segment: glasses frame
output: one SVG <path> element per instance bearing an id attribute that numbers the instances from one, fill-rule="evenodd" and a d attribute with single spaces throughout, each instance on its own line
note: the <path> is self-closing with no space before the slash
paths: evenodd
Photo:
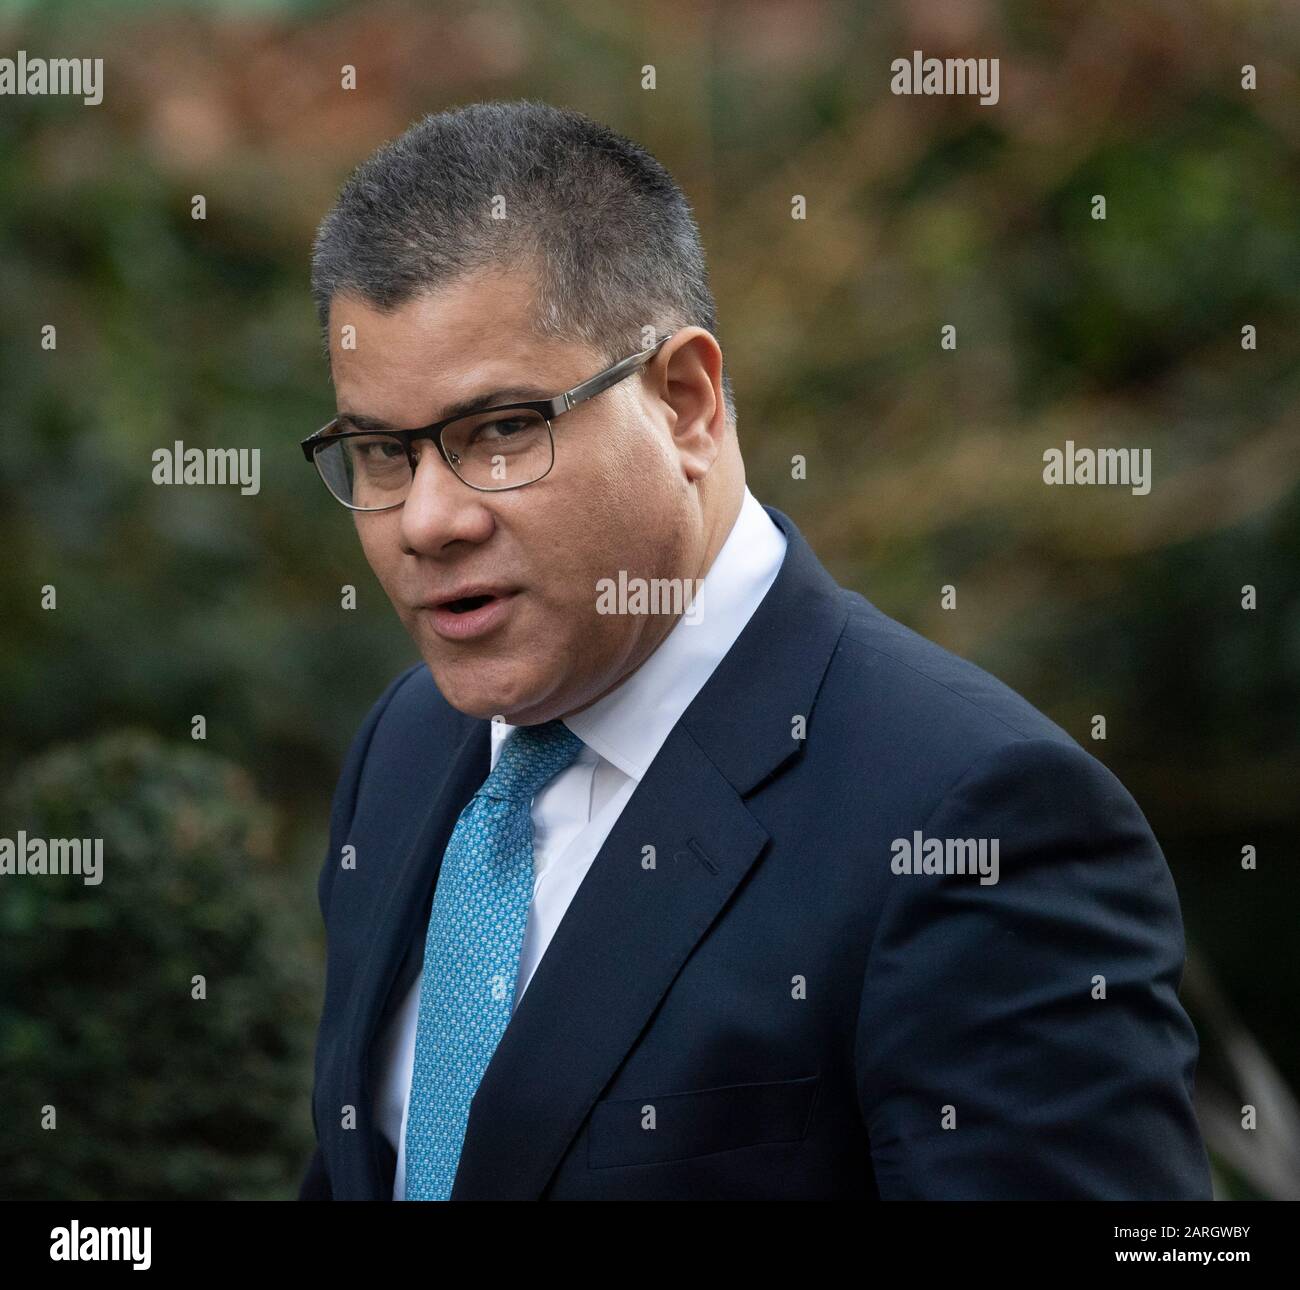
<path id="1" fill-rule="evenodd" d="M 427 439 L 434 443 L 442 460 L 460 482 L 477 491 L 502 492 L 526 487 L 546 477 L 554 467 L 555 453 L 552 421 L 582 403 L 601 393 L 650 362 L 674 333 L 670 333 L 648 348 L 628 356 L 587 380 L 551 398 L 497 405 L 455 415 L 418 428 L 375 431 L 366 430 L 330 432 L 342 417 L 337 416 L 299 443 L 306 459 L 315 466 L 331 497 L 350 510 L 369 513 L 391 510 L 403 505 L 406 499 L 381 507 L 359 507 L 343 501 L 330 486 L 316 455 L 321 447 L 348 438 L 384 436 L 396 439 L 403 445 L 413 478 L 418 464 L 411 448 L 413 441 Z M 469 483 L 456 470 L 442 441 L 442 431 L 453 422 L 487 413 L 525 408 L 540 414 L 545 422 L 551 442 L 551 463 L 546 472 L 524 483 L 497 488 L 486 488 Z"/>

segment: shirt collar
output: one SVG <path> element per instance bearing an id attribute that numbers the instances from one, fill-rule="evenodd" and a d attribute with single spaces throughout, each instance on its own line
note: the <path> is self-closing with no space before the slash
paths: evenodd
<path id="1" fill-rule="evenodd" d="M 676 723 L 733 645 L 775 579 L 785 555 L 787 539 L 746 486 L 739 514 L 698 590 L 692 614 L 681 617 L 654 652 L 613 690 L 584 710 L 564 718 L 565 725 L 590 749 L 636 781 L 641 779 Z M 502 721 L 492 721 L 491 761 L 494 766 L 501 744 L 514 727 Z"/>

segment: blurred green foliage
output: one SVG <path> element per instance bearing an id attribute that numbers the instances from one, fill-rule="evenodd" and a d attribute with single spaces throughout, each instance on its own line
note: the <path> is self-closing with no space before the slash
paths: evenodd
<path id="1" fill-rule="evenodd" d="M 103 859 L 98 884 L 72 873 L 10 876 L 0 906 L 0 1052 L 3 1056 L 6 1109 L 0 1124 L 5 1199 L 268 1199 L 282 1196 L 312 1147 L 309 1080 L 315 969 L 310 951 L 312 916 L 277 880 L 274 820 L 244 771 L 204 750 L 162 741 L 146 732 L 123 732 L 55 749 L 32 761 L 6 790 L 3 819 L 20 821 L 30 838 L 101 840 Z M 46 1106 L 55 1111 L 54 1127 L 42 1124 Z"/>

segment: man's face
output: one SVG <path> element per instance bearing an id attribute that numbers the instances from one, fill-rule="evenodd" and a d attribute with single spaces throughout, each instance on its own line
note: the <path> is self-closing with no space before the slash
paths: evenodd
<path id="1" fill-rule="evenodd" d="M 643 662 L 673 626 L 672 617 L 597 613 L 597 580 L 604 578 L 692 578 L 699 576 L 706 538 L 692 478 L 700 473 L 700 441 L 678 441 L 675 412 L 663 396 L 667 385 L 633 375 L 554 420 L 555 461 L 549 475 L 523 488 L 498 492 L 476 491 L 458 478 L 428 441 L 414 445 L 420 459 L 404 505 L 389 511 L 353 514 L 365 555 L 449 704 L 466 713 L 528 725 L 572 713 L 599 698 Z M 531 398 L 549 398 L 595 375 L 607 362 L 583 346 L 539 339 L 530 329 L 530 287 L 525 280 L 492 272 L 471 275 L 385 314 L 351 295 L 336 296 L 330 309 L 331 364 L 338 409 L 378 419 L 393 428 L 413 428 L 441 419 L 449 405 L 505 386 L 535 387 Z M 491 586 L 499 596 L 471 618 L 434 607 L 471 584 Z M 341 326 L 356 327 L 356 349 L 339 348 Z"/>

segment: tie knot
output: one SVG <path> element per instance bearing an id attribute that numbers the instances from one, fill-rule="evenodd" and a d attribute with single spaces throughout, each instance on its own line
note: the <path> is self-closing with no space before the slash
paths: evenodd
<path id="1" fill-rule="evenodd" d="M 530 798 L 544 785 L 574 762 L 584 745 L 558 718 L 539 725 L 516 727 L 507 738 L 492 772 L 479 790 L 480 794 L 501 799 Z"/>

